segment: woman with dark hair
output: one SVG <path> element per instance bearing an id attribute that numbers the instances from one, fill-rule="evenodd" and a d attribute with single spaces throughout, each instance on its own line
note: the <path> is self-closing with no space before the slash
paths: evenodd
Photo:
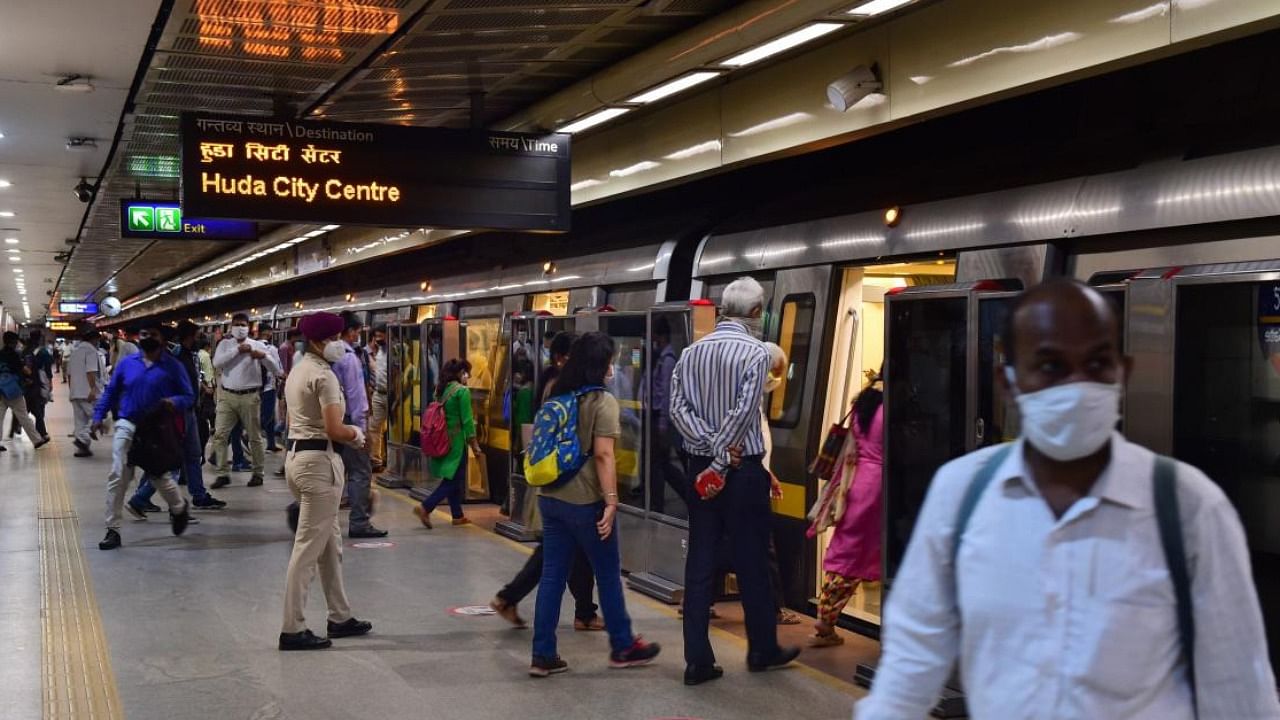
<path id="1" fill-rule="evenodd" d="M 611 647 L 609 662 L 614 669 L 645 665 L 658 655 L 660 647 L 633 635 L 622 590 L 619 547 L 614 527 L 618 501 L 614 445 L 621 432 L 619 403 L 604 387 L 613 371 L 614 341 L 605 333 L 593 332 L 581 336 L 572 345 L 568 359 L 549 394 L 553 396 L 575 394 L 578 412 L 577 432 L 580 445 L 592 453 L 580 470 L 565 482 L 542 489 L 538 501 L 543 520 L 543 570 L 536 601 L 532 659 L 529 675 L 542 678 L 569 669 L 557 653 L 556 633 L 563 596 L 573 562 L 575 548 L 581 548 L 592 566 Z"/>
<path id="2" fill-rule="evenodd" d="M 470 524 L 470 520 L 463 515 L 462 501 L 467 479 L 467 445 L 478 459 L 483 455 L 477 439 L 470 392 L 467 386 L 470 378 L 471 364 L 463 359 L 450 359 L 442 368 L 437 389 L 437 398 L 443 405 L 451 443 L 449 453 L 441 457 L 429 459 L 429 468 L 433 476 L 441 479 L 440 484 L 432 494 L 423 500 L 421 506 L 414 508 L 414 513 L 428 529 L 432 528 L 430 515 L 439 504 L 447 498 L 455 526 Z"/>
<path id="3" fill-rule="evenodd" d="M 815 648 L 843 645 L 843 638 L 836 633 L 837 620 L 860 583 L 878 581 L 881 576 L 881 503 L 883 448 L 883 394 L 881 374 L 877 373 L 854 401 L 852 435 L 856 443 L 856 454 L 842 454 L 835 476 L 829 482 L 839 483 L 844 473 L 855 472 L 846 495 L 845 511 L 834 527 L 824 558 L 824 579 L 818 603 L 818 618 L 810 645 Z"/>

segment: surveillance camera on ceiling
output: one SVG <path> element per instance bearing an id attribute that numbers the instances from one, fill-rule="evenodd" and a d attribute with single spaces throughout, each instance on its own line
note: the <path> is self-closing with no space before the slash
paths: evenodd
<path id="1" fill-rule="evenodd" d="M 80 182 L 74 187 L 73 191 L 75 196 L 80 202 L 85 203 L 91 202 L 94 196 L 94 188 L 85 178 L 81 178 Z"/>
<path id="2" fill-rule="evenodd" d="M 869 95 L 881 92 L 883 84 L 878 77 L 876 66 L 860 65 L 831 83 L 827 86 L 827 97 L 833 108 L 841 112 L 846 112 L 860 101 Z"/>

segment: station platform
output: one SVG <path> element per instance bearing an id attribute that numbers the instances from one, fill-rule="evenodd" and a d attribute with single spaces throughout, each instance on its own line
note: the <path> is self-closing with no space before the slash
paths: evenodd
<path id="1" fill-rule="evenodd" d="M 269 454 L 266 486 L 248 489 L 246 473 L 215 494 L 229 504 L 225 511 L 194 513 L 199 522 L 179 538 L 172 536 L 163 515 L 145 523 L 126 519 L 121 550 L 98 551 L 110 451 L 107 442 L 95 443 L 93 458 L 73 458 L 70 409 L 60 384 L 46 414 L 53 443 L 37 452 L 25 436 L 4 442 L 10 451 L 0 454 L 0 627 L 7 641 L 0 650 L 1 718 L 170 720 L 208 718 L 283 719 L 512 718 L 847 718 L 860 689 L 806 663 L 766 674 L 746 673 L 744 640 L 725 626 L 713 630 L 713 642 L 727 676 L 717 682 L 691 689 L 682 685 L 681 628 L 675 609 L 631 592 L 627 601 L 637 632 L 665 649 L 653 666 L 623 671 L 608 670 L 606 637 L 572 631 L 570 602 L 563 609 L 559 648 L 571 672 L 542 681 L 527 677 L 532 630 L 514 630 L 497 617 L 450 612 L 484 604 L 521 566 L 529 549 L 478 526 L 422 528 L 411 513 L 412 501 L 398 491 L 383 491 L 376 522 L 391 532 L 386 543 L 348 541 L 344 557 L 345 581 L 356 615 L 375 624 L 370 636 L 336 642 L 330 651 L 281 654 L 276 648 L 287 563 L 292 541 L 283 512 L 291 497 L 283 480 L 270 475 L 284 457 Z M 307 614 L 313 629 L 324 630 L 325 611 L 319 587 L 313 587 Z M 532 596 L 520 607 L 527 618 L 534 612 Z M 735 611 L 721 604 L 730 627 Z"/>

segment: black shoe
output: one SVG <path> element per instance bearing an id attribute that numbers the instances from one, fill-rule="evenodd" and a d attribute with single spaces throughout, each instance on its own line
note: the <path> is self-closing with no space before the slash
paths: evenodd
<path id="1" fill-rule="evenodd" d="M 795 660 L 801 652 L 800 647 L 793 646 L 789 647 L 779 647 L 772 656 L 768 658 L 748 657 L 748 671 L 753 672 L 761 672 L 785 666 Z"/>
<path id="2" fill-rule="evenodd" d="M 660 644 L 646 642 L 640 636 L 636 636 L 631 647 L 623 651 L 611 652 L 609 664 L 611 669 L 622 669 L 642 666 L 650 663 L 661 651 Z"/>
<path id="3" fill-rule="evenodd" d="M 184 503 L 182 510 L 178 514 L 170 513 L 171 527 L 172 531 L 175 536 L 181 536 L 186 530 L 191 520 L 189 509 L 189 503 Z"/>
<path id="4" fill-rule="evenodd" d="M 372 629 L 372 623 L 367 621 L 361 621 L 353 617 L 341 623 L 328 622 L 328 635 L 330 639 L 360 636 L 369 633 Z"/>
<path id="5" fill-rule="evenodd" d="M 231 481 L 230 476 L 218 476 L 210 487 L 213 489 L 218 489 L 229 486 Z"/>
<path id="6" fill-rule="evenodd" d="M 332 643 L 328 638 L 320 638 L 309 630 L 305 630 L 297 633 L 280 633 L 278 647 L 280 651 L 296 651 L 325 649 L 331 647 Z"/>
<path id="7" fill-rule="evenodd" d="M 39 449 L 46 445 L 51 441 L 50 437 L 46 435 L 42 438 L 34 443 L 34 449 Z"/>
<path id="8" fill-rule="evenodd" d="M 192 500 L 192 505 L 195 509 L 202 510 L 220 510 L 225 508 L 227 504 L 223 501 L 217 499 L 211 495 L 207 494 L 205 496 Z"/>
<path id="9" fill-rule="evenodd" d="M 349 538 L 354 539 L 377 538 L 387 537 L 389 531 L 379 529 L 371 525 L 365 528 L 352 530 L 349 531 Z"/>
<path id="10" fill-rule="evenodd" d="M 119 548 L 122 544 L 121 537 L 116 529 L 108 529 L 105 537 L 98 545 L 100 550 L 111 550 Z"/>
<path id="11" fill-rule="evenodd" d="M 248 487 L 258 487 L 264 485 L 264 478 L 260 475 L 253 475 L 250 480 L 247 484 Z"/>
<path id="12" fill-rule="evenodd" d="M 161 512 L 161 508 L 151 502 L 147 502 L 145 503 L 139 504 L 139 508 L 144 512 L 149 513 L 157 513 Z"/>
<path id="13" fill-rule="evenodd" d="M 297 503 L 293 503 L 287 507 L 287 523 L 292 532 L 296 534 L 299 522 L 300 514 L 300 505 Z"/>
<path id="14" fill-rule="evenodd" d="M 565 672 L 569 669 L 567 663 L 558 656 L 551 658 L 543 658 L 534 656 L 529 671 L 530 677 L 543 678 L 551 675 Z"/>
<path id="15" fill-rule="evenodd" d="M 125 503 L 125 509 L 136 521 L 146 521 L 147 519 L 146 512 L 143 506 L 135 504 L 131 499 Z"/>
<path id="16" fill-rule="evenodd" d="M 79 450 L 74 453 L 74 457 L 83 458 L 92 457 L 93 453 L 87 449 L 85 450 Z M 4 450 L 1 447 L 0 450 Z"/>
<path id="17" fill-rule="evenodd" d="M 690 665 L 686 667 L 683 683 L 687 686 L 694 686 L 698 685 L 721 678 L 724 673 L 723 669 L 717 665 L 705 666 L 698 666 Z"/>
<path id="18" fill-rule="evenodd" d="M 81 441 L 77 439 L 73 440 L 73 445 L 78 449 L 86 451 L 90 449 L 88 444 Z"/>

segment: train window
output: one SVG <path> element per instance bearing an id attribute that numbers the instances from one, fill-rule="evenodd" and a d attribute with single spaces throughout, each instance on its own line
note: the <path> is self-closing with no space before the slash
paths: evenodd
<path id="1" fill-rule="evenodd" d="M 497 318 L 473 318 L 468 320 L 466 358 L 472 366 L 469 387 L 473 390 L 493 391 L 494 387 L 494 377 L 501 344 L 501 320 Z"/>
<path id="2" fill-rule="evenodd" d="M 642 509 L 646 505 L 643 484 L 643 417 L 640 390 L 643 372 L 643 360 L 645 351 L 646 319 L 643 315 L 604 314 L 600 318 L 600 331 L 609 335 L 616 343 L 616 353 L 613 362 L 613 374 L 606 384 L 619 403 L 621 414 L 621 436 L 618 440 L 615 452 L 618 489 L 621 503 Z"/>
<path id="3" fill-rule="evenodd" d="M 681 354 L 691 343 L 692 331 L 688 312 L 683 309 L 671 311 L 654 310 L 651 314 L 651 344 L 647 366 L 647 376 L 644 386 L 645 409 L 651 421 L 648 459 L 649 465 L 649 508 L 651 512 L 682 520 L 688 520 L 688 509 L 685 500 L 686 467 L 679 434 L 669 418 L 670 382 L 674 368 Z"/>
<path id="4" fill-rule="evenodd" d="M 779 315 L 779 325 L 778 344 L 788 356 L 788 362 L 781 385 L 769 396 L 769 419 L 772 424 L 782 427 L 795 427 L 800 420 L 803 384 L 809 360 L 816 300 L 812 293 L 800 295 L 789 295 L 782 302 Z"/>

